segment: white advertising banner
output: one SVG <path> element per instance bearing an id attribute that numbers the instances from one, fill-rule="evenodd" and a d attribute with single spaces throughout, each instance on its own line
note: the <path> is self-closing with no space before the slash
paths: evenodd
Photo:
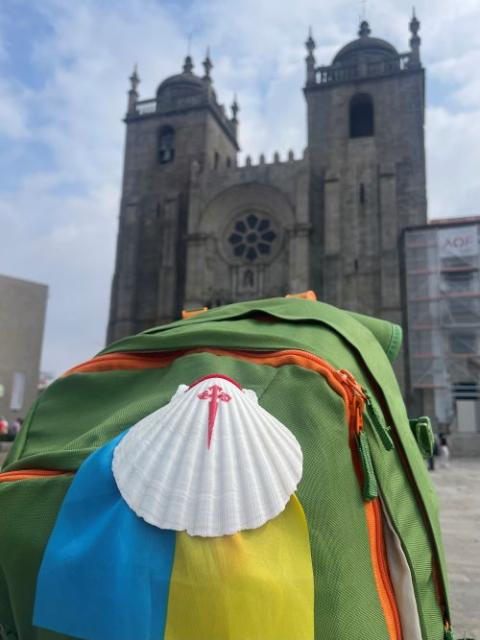
<path id="1" fill-rule="evenodd" d="M 24 401 L 25 388 L 26 382 L 26 378 L 25 373 L 21 372 L 15 372 L 13 376 L 12 390 L 11 395 L 10 409 L 13 411 L 18 411 L 22 410 Z"/>
<path id="2" fill-rule="evenodd" d="M 447 228 L 438 230 L 438 242 L 440 257 L 442 258 L 468 256 L 473 256 L 478 254 L 478 227 L 475 225 L 461 226 Z"/>

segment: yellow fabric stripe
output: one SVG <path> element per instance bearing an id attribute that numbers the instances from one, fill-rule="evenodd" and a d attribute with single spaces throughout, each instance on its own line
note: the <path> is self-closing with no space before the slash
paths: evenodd
<path id="1" fill-rule="evenodd" d="M 312 564 L 306 519 L 297 496 L 292 496 L 284 512 L 258 529 L 245 531 L 229 536 L 213 538 L 192 537 L 183 532 L 177 534 L 174 563 L 171 577 L 165 636 L 165 640 L 312 640 L 314 636 L 314 598 Z"/>

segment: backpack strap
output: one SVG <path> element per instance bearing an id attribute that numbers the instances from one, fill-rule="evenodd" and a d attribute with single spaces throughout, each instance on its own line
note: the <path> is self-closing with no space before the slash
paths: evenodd
<path id="1" fill-rule="evenodd" d="M 353 318 L 359 322 L 368 329 L 375 337 L 386 354 L 392 364 L 399 354 L 403 338 L 403 333 L 400 326 L 388 321 L 348 311 L 347 313 Z"/>

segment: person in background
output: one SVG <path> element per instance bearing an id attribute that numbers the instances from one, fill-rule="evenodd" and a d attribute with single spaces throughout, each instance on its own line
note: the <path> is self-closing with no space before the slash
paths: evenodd
<path id="1" fill-rule="evenodd" d="M 433 436 L 434 438 L 433 446 L 432 450 L 432 454 L 433 455 L 428 458 L 428 467 L 429 471 L 434 471 L 435 469 L 435 459 L 439 454 L 439 438 L 438 434 L 434 432 Z"/>
<path id="2" fill-rule="evenodd" d="M 0 435 L 8 435 L 9 430 L 9 426 L 7 420 L 2 416 L 0 416 Z"/>
<path id="3" fill-rule="evenodd" d="M 11 422 L 8 428 L 8 434 L 14 438 L 15 438 L 21 428 L 23 420 L 21 418 L 17 418 L 12 422 Z"/>
<path id="4" fill-rule="evenodd" d="M 446 435 L 442 434 L 440 435 L 439 456 L 439 467 L 444 468 L 449 468 L 450 454 L 448 443 Z"/>

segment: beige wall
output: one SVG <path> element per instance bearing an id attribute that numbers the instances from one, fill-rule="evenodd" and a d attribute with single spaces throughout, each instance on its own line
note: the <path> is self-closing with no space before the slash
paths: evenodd
<path id="1" fill-rule="evenodd" d="M 0 415 L 6 416 L 8 420 L 18 417 L 24 417 L 36 398 L 47 301 L 48 287 L 44 285 L 0 275 L 0 383 L 3 387 L 3 395 L 0 399 Z"/>

